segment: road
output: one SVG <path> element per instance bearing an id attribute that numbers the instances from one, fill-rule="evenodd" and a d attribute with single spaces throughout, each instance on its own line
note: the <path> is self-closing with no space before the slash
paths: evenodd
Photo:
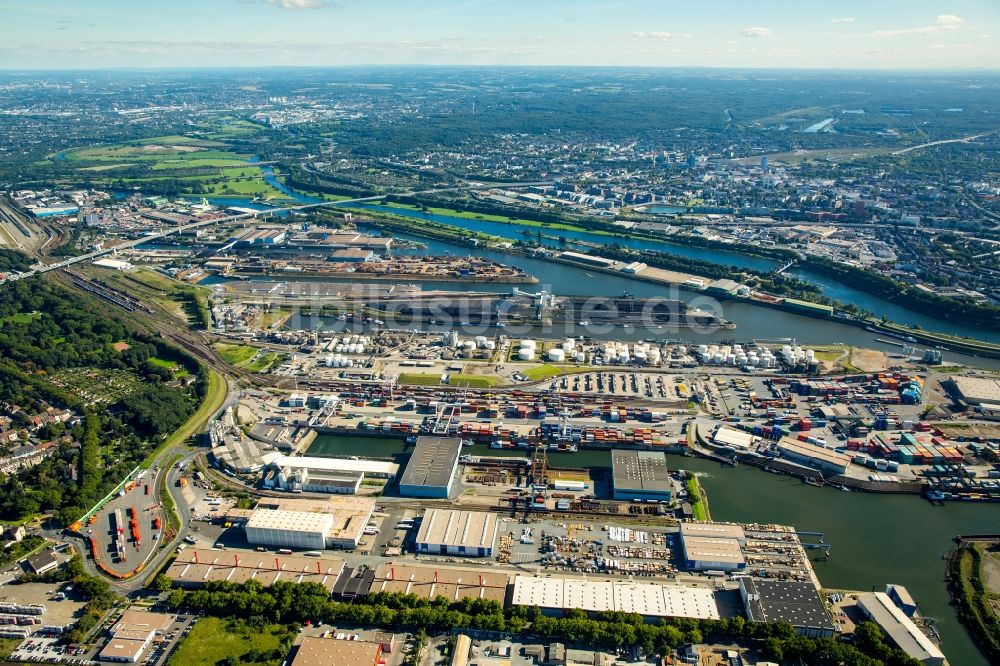
<path id="1" fill-rule="evenodd" d="M 906 154 L 912 151 L 928 147 L 953 143 L 966 143 L 992 134 L 994 132 L 987 132 L 955 139 L 939 140 L 908 147 L 903 149 L 890 153 L 895 156 Z"/>
<path id="2" fill-rule="evenodd" d="M 354 204 L 380 200 L 388 196 L 410 197 L 459 190 L 487 189 L 497 187 L 497 184 L 479 183 L 467 183 L 460 186 L 405 192 L 393 195 L 378 195 L 333 201 L 328 201 L 268 209 L 208 220 L 203 220 L 175 227 L 127 241 L 113 247 L 91 252 L 37 268 L 31 271 L 6 278 L 9 282 L 69 267 L 75 264 L 89 261 L 146 243 L 153 242 L 177 233 L 206 226 L 230 223 L 236 221 L 289 212 L 301 211 L 325 207 L 349 206 Z M 506 184 L 502 186 L 509 189 L 548 184 L 547 182 L 533 182 L 529 183 Z"/>

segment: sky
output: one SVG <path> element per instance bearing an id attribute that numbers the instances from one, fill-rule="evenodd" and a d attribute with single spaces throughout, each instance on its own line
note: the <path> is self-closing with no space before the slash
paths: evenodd
<path id="1" fill-rule="evenodd" d="M 964 70 L 1000 69 L 1000 0 L 841 0 L 827 3 L 784 0 L 251 0 L 0 0 L 0 69 L 54 69 L 148 67 L 222 67 L 384 65 L 539 65 Z"/>

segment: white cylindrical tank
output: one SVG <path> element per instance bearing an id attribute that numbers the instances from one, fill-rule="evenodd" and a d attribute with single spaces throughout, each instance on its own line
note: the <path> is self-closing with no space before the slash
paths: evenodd
<path id="1" fill-rule="evenodd" d="M 479 335 L 475 337 L 475 346 L 480 349 L 485 348 L 485 344 L 487 340 L 486 336 Z"/>
<path id="2" fill-rule="evenodd" d="M 548 351 L 548 360 L 555 362 L 564 362 L 566 357 L 566 353 L 564 349 L 560 348 L 556 348 Z"/>
<path id="3" fill-rule="evenodd" d="M 328 354 L 325 358 L 325 366 L 330 368 L 333 364 L 333 356 Z"/>
<path id="4" fill-rule="evenodd" d="M 347 362 L 347 366 L 345 367 L 354 367 L 355 363 L 353 359 L 348 359 Z"/>
<path id="5" fill-rule="evenodd" d="M 576 354 L 575 359 L 577 363 L 585 363 L 586 361 L 586 353 L 582 351 L 578 351 Z"/>
<path id="6" fill-rule="evenodd" d="M 519 360 L 524 361 L 529 361 L 534 359 L 534 349 L 527 348 L 521 347 L 518 352 L 518 356 Z"/>
<path id="7" fill-rule="evenodd" d="M 627 364 L 630 360 L 630 356 L 627 350 L 628 349 L 624 349 L 618 353 L 618 364 Z"/>
<path id="8" fill-rule="evenodd" d="M 648 361 L 652 364 L 658 364 L 661 359 L 661 354 L 660 349 L 654 348 L 649 351 Z"/>
<path id="9" fill-rule="evenodd" d="M 526 339 L 521 341 L 520 346 L 521 349 L 530 349 L 534 350 L 536 347 L 536 341 L 532 339 Z"/>
<path id="10" fill-rule="evenodd" d="M 487 340 L 484 347 L 488 350 L 493 350 L 497 347 L 495 341 L 491 340 Z"/>
<path id="11" fill-rule="evenodd" d="M 573 338 L 568 338 L 564 341 L 563 346 L 564 350 L 569 351 L 574 351 L 576 344 L 576 340 Z"/>

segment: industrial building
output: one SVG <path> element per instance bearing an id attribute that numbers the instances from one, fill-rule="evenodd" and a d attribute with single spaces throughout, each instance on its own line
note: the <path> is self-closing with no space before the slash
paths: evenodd
<path id="1" fill-rule="evenodd" d="M 953 396 L 969 405 L 978 406 L 984 404 L 993 405 L 1000 404 L 1000 382 L 992 378 L 961 376 L 949 376 L 944 385 L 950 389 Z"/>
<path id="2" fill-rule="evenodd" d="M 857 604 L 858 610 L 867 618 L 879 626 L 889 639 L 890 642 L 913 658 L 928 666 L 942 666 L 945 662 L 945 657 L 941 650 L 921 631 L 899 606 L 895 604 L 888 594 L 881 592 L 859 594 Z"/>
<path id="3" fill-rule="evenodd" d="M 461 439 L 456 437 L 423 437 L 418 438 L 413 452 L 400 480 L 399 491 L 402 496 L 432 498 L 448 498 L 451 493 L 461 451 Z"/>
<path id="4" fill-rule="evenodd" d="M 628 581 L 597 581 L 571 578 L 516 575 L 511 600 L 512 605 L 537 607 L 550 614 L 562 615 L 566 611 L 577 609 L 590 613 L 613 611 L 639 614 L 648 620 L 657 620 L 669 617 L 683 617 L 703 619 L 719 619 L 720 615 L 713 591 L 707 588 Z"/>
<path id="5" fill-rule="evenodd" d="M 332 497 L 327 501 L 292 499 L 262 499 L 244 527 L 248 541 L 253 544 L 312 550 L 322 550 L 328 548 L 352 549 L 357 547 L 364 531 L 374 512 L 375 500 L 364 497 Z"/>
<path id="6" fill-rule="evenodd" d="M 369 591 L 373 594 L 381 592 L 412 594 L 422 598 L 433 599 L 440 596 L 454 602 L 464 598 L 491 600 L 504 603 L 510 579 L 509 575 L 499 571 L 446 568 L 436 568 L 387 562 L 380 564 L 376 570 Z"/>
<path id="7" fill-rule="evenodd" d="M 755 438 L 749 433 L 724 426 L 718 429 L 713 437 L 713 443 L 718 446 L 731 449 L 738 451 L 747 451 L 753 444 Z"/>
<path id="8" fill-rule="evenodd" d="M 694 571 L 738 571 L 746 568 L 746 560 L 740 542 L 733 538 L 719 538 L 695 536 L 682 536 L 681 540 L 686 569 Z"/>
<path id="9" fill-rule="evenodd" d="M 417 553 L 443 554 L 479 557 L 492 557 L 499 524 L 495 513 L 444 509 L 427 509 L 424 514 L 414 542 Z"/>
<path id="10" fill-rule="evenodd" d="M 181 587 L 198 587 L 210 581 L 226 581 L 236 583 L 257 580 L 267 587 L 278 581 L 291 582 L 314 582 L 332 591 L 345 566 L 344 559 L 329 556 L 313 557 L 213 550 L 188 548 L 179 553 L 166 572 L 167 577 Z"/>
<path id="11" fill-rule="evenodd" d="M 691 537 L 724 538 L 734 539 L 742 546 L 746 544 L 746 538 L 744 529 L 741 525 L 728 523 L 705 523 L 685 522 L 680 525 L 680 533 L 682 537 Z"/>
<path id="12" fill-rule="evenodd" d="M 264 464 L 274 472 L 264 479 L 264 487 L 279 488 L 290 491 L 319 492 L 334 494 L 353 494 L 357 492 L 365 478 L 390 479 L 398 473 L 398 464 L 386 461 L 282 455 L 278 453 L 270 453 L 263 456 Z"/>
<path id="13" fill-rule="evenodd" d="M 98 655 L 101 661 L 124 663 L 137 663 L 156 635 L 164 633 L 175 620 L 174 615 L 144 611 L 126 610 L 110 630 L 111 638 Z"/>
<path id="14" fill-rule="evenodd" d="M 794 438 L 786 436 L 777 442 L 777 449 L 781 457 L 786 458 L 794 462 L 814 468 L 824 472 L 836 474 L 845 474 L 851 462 L 851 456 L 815 445 L 803 443 Z"/>
<path id="15" fill-rule="evenodd" d="M 809 582 L 762 579 L 743 577 L 740 581 L 740 591 L 748 618 L 752 622 L 764 623 L 785 622 L 794 627 L 799 635 L 810 637 L 828 637 L 834 635 L 835 629 L 824 602 L 815 586 Z"/>
<path id="16" fill-rule="evenodd" d="M 358 640 L 348 640 L 335 638 L 307 636 L 302 639 L 289 666 L 378 666 L 382 658 L 383 647 L 381 643 Z"/>
<path id="17" fill-rule="evenodd" d="M 658 451 L 648 451 L 612 449 L 612 495 L 614 499 L 628 501 L 670 501 L 673 496 L 674 484 L 668 473 L 665 453 Z"/>

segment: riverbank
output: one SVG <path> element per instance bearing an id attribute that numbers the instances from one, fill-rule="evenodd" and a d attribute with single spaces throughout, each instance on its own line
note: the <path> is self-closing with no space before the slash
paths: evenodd
<path id="1" fill-rule="evenodd" d="M 993 663 L 1000 663 L 1000 617 L 991 600 L 1000 596 L 1000 556 L 993 552 L 1000 546 L 1000 537 L 992 541 L 972 541 L 960 540 L 958 546 L 948 555 L 948 578 L 950 591 L 958 612 L 959 619 L 966 627 L 985 657 Z"/>
<path id="2" fill-rule="evenodd" d="M 279 279 L 286 279 L 298 276 L 351 280 L 353 282 L 393 282 L 408 281 L 431 282 L 453 282 L 460 277 L 451 275 L 435 275 L 402 273 L 380 274 L 361 272 L 324 272 L 303 270 L 289 271 L 273 271 L 233 270 L 232 274 L 250 277 L 263 277 Z M 539 282 L 538 278 L 529 275 L 519 276 L 504 276 L 499 278 L 495 276 L 460 275 L 462 282 L 477 283 L 522 284 L 535 284 Z"/>
<path id="3" fill-rule="evenodd" d="M 875 319 L 867 319 L 843 314 L 839 315 L 825 309 L 823 305 L 806 301 L 811 307 L 804 307 L 798 303 L 790 304 L 785 297 L 768 293 L 744 296 L 726 292 L 712 292 L 712 296 L 718 300 L 744 303 L 788 312 L 816 319 L 835 319 L 840 323 L 864 329 L 879 327 L 893 334 L 903 334 L 916 340 L 954 352 L 996 359 L 1000 359 L 1000 345 L 982 341 L 955 337 L 944 334 L 910 328 L 897 324 L 887 324 Z M 503 253 L 514 254 L 551 263 L 557 263 L 628 279 L 691 289 L 684 281 L 655 276 L 632 273 L 627 274 L 620 271 L 563 259 L 549 252 L 541 255 L 526 248 L 514 245 L 506 238 L 478 234 L 489 238 L 493 250 Z M 421 224 L 421 220 L 400 216 L 387 228 L 394 228 L 418 236 L 457 242 L 449 234 L 431 233 Z M 392 213 L 381 213 L 377 220 L 387 220 L 392 217 Z M 722 328 L 736 328 L 736 324 L 726 321 Z M 359 208 L 358 214 L 369 215 L 371 211 Z M 711 277 L 692 275 L 710 282 Z M 694 289 L 700 292 L 704 289 Z"/>

